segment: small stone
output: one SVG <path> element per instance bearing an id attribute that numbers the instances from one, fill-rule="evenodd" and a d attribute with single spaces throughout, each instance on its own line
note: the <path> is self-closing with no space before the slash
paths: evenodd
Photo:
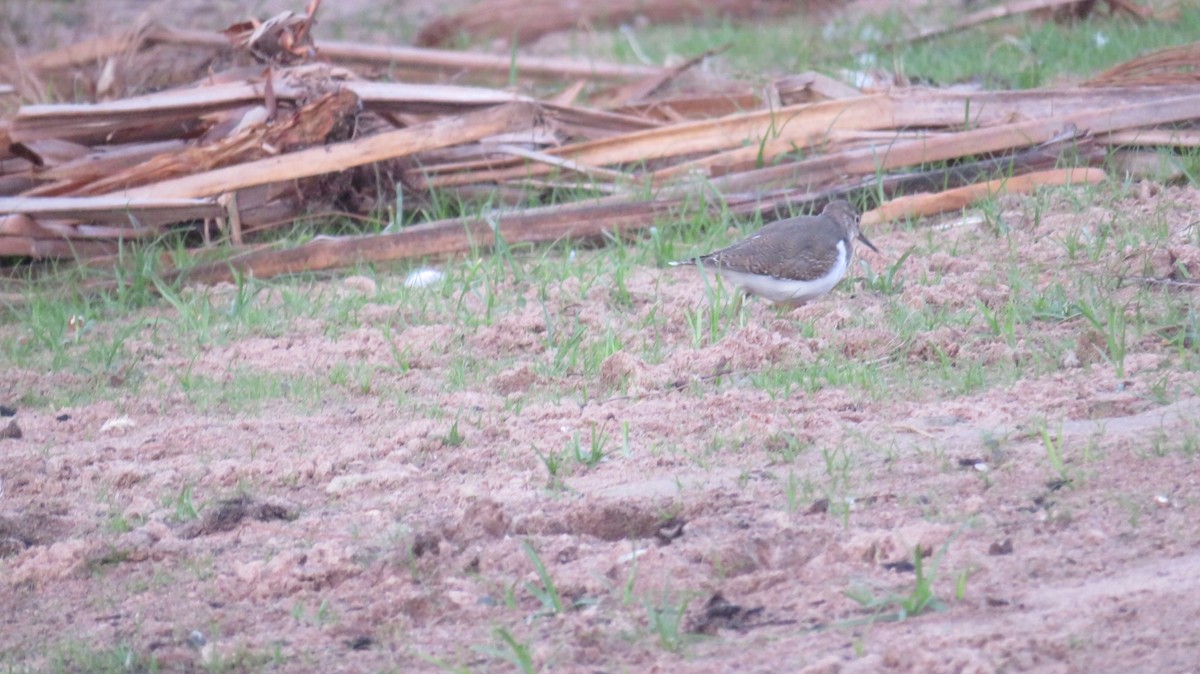
<path id="1" fill-rule="evenodd" d="M 1068 350 L 1063 355 L 1060 361 L 1060 366 L 1064 369 L 1072 369 L 1079 368 L 1081 364 L 1079 357 L 1074 350 Z"/>
<path id="2" fill-rule="evenodd" d="M 459 590 L 446 590 L 445 597 L 459 608 L 468 607 L 478 603 L 478 597 L 470 592 Z"/>
<path id="3" fill-rule="evenodd" d="M 107 420 L 101 427 L 99 432 L 106 433 L 110 433 L 123 434 L 132 429 L 137 427 L 137 423 L 127 416 L 120 416 Z"/>
<path id="4" fill-rule="evenodd" d="M 431 268 L 419 268 L 411 272 L 407 277 L 404 283 L 405 288 L 426 288 L 442 281 L 444 275 L 441 271 Z"/>
<path id="5" fill-rule="evenodd" d="M 627 553 L 620 556 L 617 561 L 618 564 L 627 564 L 633 561 L 637 558 L 649 552 L 645 549 L 636 549 L 631 552 Z"/>
<path id="6" fill-rule="evenodd" d="M 203 633 L 198 630 L 193 630 L 189 635 L 187 641 L 191 647 L 199 649 L 208 644 L 207 640 Z"/>

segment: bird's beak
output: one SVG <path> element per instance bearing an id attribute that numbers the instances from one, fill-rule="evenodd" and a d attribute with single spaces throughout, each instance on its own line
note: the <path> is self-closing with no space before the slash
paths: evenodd
<path id="1" fill-rule="evenodd" d="M 876 253 L 879 253 L 878 249 L 870 242 L 863 232 L 860 231 L 857 238 L 862 242 L 869 248 Z"/>

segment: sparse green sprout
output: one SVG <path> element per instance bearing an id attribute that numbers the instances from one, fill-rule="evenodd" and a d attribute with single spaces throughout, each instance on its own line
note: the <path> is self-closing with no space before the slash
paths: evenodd
<path id="1" fill-rule="evenodd" d="M 590 437 L 588 453 L 582 457 L 582 463 L 589 468 L 595 468 L 605 457 L 605 452 L 608 441 L 607 433 L 602 428 L 598 428 L 597 424 L 592 424 L 589 430 Z"/>
<path id="2" fill-rule="evenodd" d="M 1078 301 L 1075 306 L 1078 311 L 1102 336 L 1105 348 L 1100 354 L 1114 366 L 1117 378 L 1125 379 L 1125 359 L 1127 347 L 1127 321 L 1124 307 L 1119 305 L 1109 297 L 1093 302 Z"/>
<path id="3" fill-rule="evenodd" d="M 526 555 L 530 559 L 541 582 L 540 586 L 529 582 L 526 586 L 527 590 L 537 598 L 542 604 L 543 613 L 554 615 L 564 613 L 564 605 L 553 580 L 537 552 L 529 541 L 522 541 L 522 548 Z"/>
<path id="4" fill-rule="evenodd" d="M 846 591 L 846 596 L 860 604 L 864 608 L 875 612 L 869 620 L 900 621 L 931 611 L 939 611 L 945 608 L 941 600 L 936 597 L 933 588 L 936 572 L 936 563 L 932 572 L 926 573 L 923 553 L 919 545 L 913 552 L 914 585 L 907 595 L 888 594 L 880 596 L 865 587 L 855 588 Z M 966 576 L 960 576 L 955 594 L 965 594 Z"/>
<path id="5" fill-rule="evenodd" d="M 1063 449 L 1064 439 L 1061 432 L 1052 438 L 1045 426 L 1040 429 L 1040 435 L 1045 449 L 1048 462 L 1060 480 L 1064 482 L 1070 482 L 1070 478 L 1065 463 L 1063 455 Z"/>
<path id="6" fill-rule="evenodd" d="M 538 457 L 547 471 L 548 479 L 546 488 L 553 490 L 561 490 L 566 487 L 563 474 L 566 456 L 565 453 L 551 451 L 545 454 L 534 445 L 532 449 Z"/>
<path id="7" fill-rule="evenodd" d="M 444 439 L 444 444 L 451 447 L 461 447 L 465 440 L 465 436 L 461 432 L 459 428 L 459 420 L 457 417 L 452 424 Z"/>
<path id="8" fill-rule="evenodd" d="M 519 641 L 506 629 L 502 627 L 498 627 L 493 630 L 493 636 L 499 643 L 499 647 L 478 645 L 472 647 L 477 653 L 504 661 L 512 665 L 522 674 L 533 674 L 537 671 L 534 665 L 532 649 L 529 644 Z M 451 671 L 470 671 L 463 668 L 456 668 Z"/>
<path id="9" fill-rule="evenodd" d="M 690 599 L 685 598 L 677 602 L 673 602 L 666 596 L 663 601 L 658 603 L 647 602 L 645 605 L 650 631 L 656 636 L 658 645 L 664 650 L 674 653 L 678 653 L 696 637 L 685 632 L 685 616 Z"/>
<path id="10" fill-rule="evenodd" d="M 193 505 L 193 486 L 189 483 L 183 486 L 174 501 L 174 517 L 177 522 L 185 522 L 197 519 L 199 516 L 197 508 Z"/>
<path id="11" fill-rule="evenodd" d="M 904 264 L 916 250 L 916 246 L 909 246 L 895 261 L 888 265 L 882 273 L 876 274 L 866 260 L 859 259 L 860 266 L 864 269 L 864 276 L 862 280 L 862 285 L 866 290 L 886 295 L 893 295 L 898 294 L 904 289 L 904 280 L 899 277 L 899 273 Z"/>

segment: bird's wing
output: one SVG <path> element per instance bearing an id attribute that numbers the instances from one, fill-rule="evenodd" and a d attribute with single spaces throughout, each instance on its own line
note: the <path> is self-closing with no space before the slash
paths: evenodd
<path id="1" fill-rule="evenodd" d="M 836 246 L 829 246 L 828 241 L 842 234 L 838 225 L 827 218 L 804 216 L 768 224 L 744 240 L 700 258 L 704 263 L 742 272 L 772 275 L 781 267 L 790 270 L 787 277 L 797 280 L 813 280 L 820 277 L 835 264 L 838 254 Z"/>

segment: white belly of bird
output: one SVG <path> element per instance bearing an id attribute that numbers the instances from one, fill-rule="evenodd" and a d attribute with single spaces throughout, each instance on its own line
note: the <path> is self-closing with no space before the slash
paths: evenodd
<path id="1" fill-rule="evenodd" d="M 837 242 L 838 253 L 837 261 L 825 275 L 811 280 L 795 280 L 755 275 L 721 268 L 720 273 L 730 282 L 742 288 L 747 292 L 775 302 L 802 303 L 829 292 L 844 276 L 848 267 L 848 258 L 844 242 Z"/>

